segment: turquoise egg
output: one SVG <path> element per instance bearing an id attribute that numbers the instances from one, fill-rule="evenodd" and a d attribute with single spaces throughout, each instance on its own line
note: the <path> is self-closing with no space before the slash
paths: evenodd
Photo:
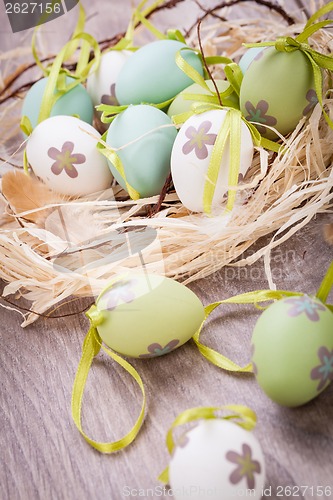
<path id="1" fill-rule="evenodd" d="M 257 56 L 262 57 L 258 55 L 266 48 L 264 47 L 252 47 L 247 50 L 241 58 L 239 62 L 239 67 L 244 75 L 246 71 Z"/>
<path id="2" fill-rule="evenodd" d="M 64 115 L 69 116 L 77 115 L 82 121 L 92 124 L 94 110 L 92 101 L 89 95 L 83 85 L 79 84 L 76 87 L 67 92 L 57 100 L 52 109 L 50 116 Z M 32 86 L 26 95 L 23 103 L 21 115 L 28 117 L 31 123 L 33 128 L 35 128 L 38 122 L 38 118 L 45 88 L 47 84 L 48 78 L 47 77 L 41 79 Z M 66 85 L 76 80 L 67 76 L 66 81 Z"/>
<path id="3" fill-rule="evenodd" d="M 141 198 L 152 196 L 159 194 L 170 171 L 170 160 L 173 144 L 177 134 L 177 130 L 172 124 L 171 119 L 164 113 L 155 107 L 147 105 L 130 106 L 123 112 L 116 117 L 109 127 L 106 139 L 106 143 L 114 149 L 121 148 L 117 153 L 123 164 L 127 181 L 139 193 Z M 113 175 L 121 186 L 126 189 L 125 181 L 109 160 L 109 166 Z"/>
<path id="4" fill-rule="evenodd" d="M 157 104 L 173 98 L 193 82 L 177 65 L 175 60 L 177 52 L 181 49 L 188 46 L 183 43 L 173 40 L 160 40 L 148 44 L 142 47 L 129 58 L 123 67 L 118 76 L 116 84 L 116 95 L 117 99 L 121 105 L 129 104 L 152 103 Z M 182 50 L 181 55 L 202 77 L 204 73 L 200 57 L 192 50 Z"/>

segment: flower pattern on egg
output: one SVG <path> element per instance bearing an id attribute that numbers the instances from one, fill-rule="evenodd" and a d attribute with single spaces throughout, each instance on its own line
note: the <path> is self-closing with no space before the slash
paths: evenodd
<path id="1" fill-rule="evenodd" d="M 143 358 L 149 358 L 161 356 L 170 352 L 177 347 L 179 343 L 179 339 L 172 339 L 167 345 L 163 347 L 162 345 L 158 343 L 154 343 L 150 344 L 147 348 L 148 352 L 147 354 L 143 354 L 138 357 Z"/>
<path id="2" fill-rule="evenodd" d="M 305 116 L 312 111 L 312 110 L 316 105 L 318 102 L 318 98 L 316 93 L 314 89 L 310 89 L 307 93 L 306 96 L 306 98 L 309 103 L 305 108 L 303 111 L 303 115 Z"/>
<path id="3" fill-rule="evenodd" d="M 320 317 L 318 311 L 325 311 L 326 307 L 322 304 L 319 303 L 313 299 L 306 295 L 302 295 L 304 296 L 290 298 L 285 300 L 285 304 L 289 304 L 293 305 L 287 311 L 288 316 L 292 317 L 296 317 L 302 314 L 306 314 L 307 318 L 311 321 L 319 321 Z"/>
<path id="4" fill-rule="evenodd" d="M 330 352 L 328 348 L 324 346 L 321 346 L 318 351 L 318 356 L 321 364 L 312 369 L 311 374 L 311 380 L 319 380 L 319 383 L 316 390 L 320 391 L 324 388 L 327 383 L 333 382 L 333 350 Z"/>
<path id="5" fill-rule="evenodd" d="M 245 104 L 245 108 L 249 114 L 245 117 L 247 121 L 261 123 L 270 126 L 275 126 L 277 123 L 277 119 L 273 116 L 267 114 L 269 107 L 268 102 L 264 100 L 260 100 L 256 106 L 256 108 L 249 100 Z M 260 125 L 256 125 L 256 127 L 261 134 L 265 133 L 266 129 Z"/>
<path id="6" fill-rule="evenodd" d="M 199 160 L 205 160 L 208 156 L 208 150 L 207 145 L 214 145 L 217 137 L 217 135 L 212 133 L 208 133 L 212 126 L 212 122 L 207 120 L 202 122 L 197 130 L 193 125 L 188 127 L 185 132 L 186 137 L 189 139 L 183 146 L 182 150 L 185 155 L 190 154 L 194 150 L 195 154 Z"/>
<path id="7" fill-rule="evenodd" d="M 115 83 L 113 83 L 110 88 L 110 95 L 104 94 L 101 98 L 101 103 L 104 104 L 112 106 L 118 106 L 119 104 L 115 92 Z"/>
<path id="8" fill-rule="evenodd" d="M 242 453 L 238 453 L 234 451 L 228 451 L 226 455 L 227 460 L 237 465 L 237 468 L 233 471 L 229 477 L 230 482 L 233 484 L 237 484 L 246 478 L 247 486 L 250 490 L 255 488 L 255 473 L 259 474 L 261 471 L 261 467 L 260 463 L 252 458 L 252 450 L 248 444 L 242 444 Z"/>
<path id="9" fill-rule="evenodd" d="M 130 303 L 136 298 L 135 293 L 133 289 L 133 285 L 135 284 L 135 280 L 131 280 L 127 281 L 123 280 L 114 284 L 110 289 L 105 292 L 104 298 L 106 301 L 106 310 L 113 311 L 119 304 L 124 303 Z"/>
<path id="10" fill-rule="evenodd" d="M 73 152 L 75 147 L 73 142 L 69 141 L 65 142 L 60 150 L 54 147 L 49 148 L 47 155 L 56 162 L 52 163 L 51 169 L 52 173 L 56 175 L 60 175 L 64 171 L 70 178 L 74 178 L 78 177 L 78 172 L 74 165 L 77 164 L 81 164 L 85 163 L 86 159 L 85 155 L 78 153 Z"/>

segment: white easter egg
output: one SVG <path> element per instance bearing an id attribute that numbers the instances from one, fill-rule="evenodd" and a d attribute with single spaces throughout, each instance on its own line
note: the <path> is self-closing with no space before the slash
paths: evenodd
<path id="1" fill-rule="evenodd" d="M 96 148 L 100 134 L 90 125 L 74 117 L 59 115 L 47 119 L 40 123 L 33 131 L 28 140 L 26 149 L 28 161 L 34 173 L 52 189 L 62 194 L 73 196 L 80 196 L 104 190 L 111 186 L 112 176 L 105 158 Z"/>
<path id="2" fill-rule="evenodd" d="M 263 453 L 259 443 L 254 435 L 250 432 L 229 421 L 221 419 L 202 420 L 196 427 L 195 427 L 182 436 L 174 452 L 169 465 L 169 480 L 172 492 L 175 500 L 182 500 L 190 497 L 193 500 L 230 500 L 241 497 L 245 498 L 250 497 L 257 500 L 261 499 L 265 481 L 265 466 Z"/>
<path id="3" fill-rule="evenodd" d="M 196 212 L 203 212 L 203 197 L 207 171 L 209 166 L 212 150 L 219 132 L 227 114 L 227 110 L 213 110 L 200 114 L 194 115 L 186 121 L 180 130 L 174 143 L 171 158 L 171 170 L 174 186 L 181 203 L 190 210 Z M 221 210 L 221 206 L 225 201 L 225 196 L 228 190 L 228 182 L 230 159 L 230 147 L 228 138 L 221 162 L 212 204 L 212 212 L 217 213 Z M 244 176 L 251 165 L 254 151 L 253 143 L 250 131 L 242 120 L 241 128 L 240 167 L 239 174 Z"/>
<path id="4" fill-rule="evenodd" d="M 87 90 L 95 106 L 101 104 L 99 103 L 114 105 L 119 105 L 115 95 L 115 86 L 118 75 L 126 61 L 131 56 L 133 52 L 124 50 L 112 50 L 105 53 L 101 58 L 98 70 L 97 68 L 96 72 L 93 65 L 91 73 L 88 77 L 87 82 Z"/>

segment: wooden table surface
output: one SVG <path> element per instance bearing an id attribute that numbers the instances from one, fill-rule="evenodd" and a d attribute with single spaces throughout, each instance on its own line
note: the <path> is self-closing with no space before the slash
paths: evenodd
<path id="1" fill-rule="evenodd" d="M 137 440 L 125 450 L 113 455 L 103 455 L 89 446 L 79 434 L 72 421 L 70 406 L 72 385 L 80 357 L 82 342 L 89 323 L 83 314 L 63 319 L 41 319 L 25 329 L 20 328 L 20 315 L 0 308 L 1 319 L 0 412 L 0 499 L 5 500 L 87 500 L 122 499 L 131 490 L 131 498 L 157 498 L 158 475 L 168 463 L 165 435 L 175 416 L 187 408 L 204 405 L 246 404 L 258 414 L 258 424 L 255 431 L 264 451 L 267 467 L 267 486 L 271 486 L 271 498 L 287 498 L 287 494 L 278 495 L 278 486 L 309 486 L 307 493 L 298 496 L 307 500 L 321 497 L 310 487 L 333 486 L 333 384 L 316 400 L 298 409 L 282 408 L 265 397 L 252 375 L 231 375 L 209 364 L 199 353 L 192 341 L 167 356 L 150 360 L 136 360 L 132 362 L 143 378 L 148 394 L 148 413 Z M 91 371 L 84 399 L 83 420 L 86 431 L 97 440 L 116 440 L 129 430 L 140 410 L 140 393 L 133 381 L 119 366 L 100 354 Z M 272 265 L 277 287 L 311 293 L 315 292 L 332 257 L 332 248 L 323 240 L 323 226 L 331 217 L 321 215 L 273 253 Z M 205 327 L 203 337 L 206 343 L 243 364 L 249 362 L 251 332 L 259 313 L 253 306 L 231 306 L 217 309 Z M 261 260 L 250 267 L 240 269 L 229 267 L 190 286 L 205 304 L 243 292 L 267 287 L 263 264 Z M 89 14 L 97 13 L 88 23 L 88 30 L 100 38 L 120 31 L 126 26 L 131 2 L 118 0 L 84 4 Z M 184 25 L 192 22 L 196 15 L 193 4 L 184 3 L 180 17 Z M 1 35 L 3 49 L 17 40 L 5 26 Z M 57 32 L 59 21 L 44 28 L 52 34 Z M 68 18 L 67 30 L 75 17 L 71 14 Z M 30 37 L 25 33 L 26 44 L 30 43 Z M 104 15 L 106 5 L 110 14 Z M 77 308 L 88 302 L 82 300 Z M 205 5 L 216 5 L 208 1 Z"/>

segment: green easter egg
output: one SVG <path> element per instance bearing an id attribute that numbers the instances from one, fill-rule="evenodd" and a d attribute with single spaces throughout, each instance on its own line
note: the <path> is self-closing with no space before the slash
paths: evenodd
<path id="1" fill-rule="evenodd" d="M 266 137 L 276 139 L 277 135 L 272 131 L 263 126 L 266 124 L 275 127 L 282 135 L 286 135 L 294 130 L 301 118 L 309 113 L 317 102 L 312 66 L 306 55 L 298 49 L 292 52 L 279 52 L 272 46 L 259 53 L 245 72 L 240 91 L 240 108 L 247 120 L 257 122 L 264 125 L 257 126 L 260 133 Z"/>
<path id="2" fill-rule="evenodd" d="M 174 97 L 180 92 L 191 84 L 192 80 L 178 67 L 175 60 L 177 52 L 181 49 L 187 46 L 183 43 L 173 40 L 158 40 L 142 47 L 129 58 L 119 73 L 116 83 L 116 95 L 117 99 L 120 104 L 160 103 L 168 100 Z M 181 53 L 182 57 L 196 70 L 203 76 L 203 67 L 199 56 L 192 50 L 183 50 Z"/>
<path id="3" fill-rule="evenodd" d="M 153 196 L 159 194 L 165 183 L 167 177 L 170 172 L 170 161 L 173 144 L 177 134 L 177 130 L 172 124 L 171 119 L 164 113 L 155 107 L 147 105 L 131 106 L 116 117 L 109 127 L 106 139 L 107 144 L 113 148 L 122 148 L 117 153 L 123 164 L 127 181 L 139 193 L 141 198 Z M 118 183 L 126 190 L 126 185 L 124 179 L 109 160 L 109 166 Z"/>
<path id="4" fill-rule="evenodd" d="M 304 296 L 286 298 L 276 302 L 266 309 L 260 317 L 254 329 L 252 338 L 254 371 L 259 384 L 266 394 L 274 401 L 284 406 L 295 407 L 306 403 L 314 398 L 327 387 L 333 379 L 333 314 L 319 299 L 303 295 Z"/>
<path id="5" fill-rule="evenodd" d="M 92 101 L 89 95 L 83 85 L 79 84 L 78 85 L 66 93 L 57 100 L 52 109 L 50 116 L 64 115 L 69 116 L 77 115 L 82 121 L 92 124 L 94 111 Z M 48 80 L 48 78 L 43 78 L 32 86 L 26 95 L 23 103 L 21 115 L 29 118 L 33 128 L 35 128 L 37 124 L 44 91 Z M 74 79 L 66 76 L 66 83 L 67 85 L 74 81 Z"/>
<path id="6" fill-rule="evenodd" d="M 168 110 L 168 115 L 171 117 L 175 115 L 191 111 L 191 105 L 198 101 L 185 99 L 183 96 L 187 93 L 192 94 L 196 94 L 211 95 L 208 90 L 205 89 L 198 84 L 194 83 L 180 93 L 174 100 L 171 104 Z M 237 96 L 234 92 L 227 98 L 223 98 L 223 105 L 239 109 L 239 101 Z M 215 82 L 218 88 L 221 93 L 227 90 L 229 86 L 228 82 L 224 80 L 216 80 Z M 205 80 L 209 88 L 215 92 L 215 88 L 212 80 Z"/>
<path id="7" fill-rule="evenodd" d="M 105 289 L 97 299 L 96 304 L 88 313 L 92 320 L 97 326 L 98 332 L 105 344 L 115 351 L 126 356 L 140 358 L 149 358 L 163 355 L 181 346 L 191 338 L 200 326 L 205 316 L 204 307 L 196 295 L 187 287 L 172 279 L 161 276 L 146 274 L 137 274 L 121 278 Z"/>

